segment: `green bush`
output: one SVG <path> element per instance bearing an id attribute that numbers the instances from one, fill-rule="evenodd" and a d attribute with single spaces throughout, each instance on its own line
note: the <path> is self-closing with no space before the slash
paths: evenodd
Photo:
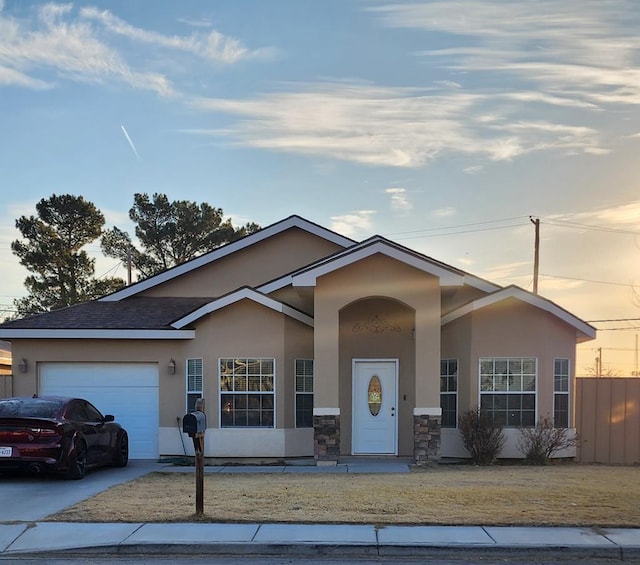
<path id="1" fill-rule="evenodd" d="M 492 418 L 481 412 L 478 406 L 463 413 L 458 420 L 458 428 L 463 440 L 464 446 L 470 454 L 472 462 L 478 465 L 489 465 L 493 464 L 501 452 L 505 442 L 505 438 L 502 426 L 494 422 Z"/>
<path id="2" fill-rule="evenodd" d="M 524 427 L 519 429 L 519 436 L 517 444 L 518 449 L 525 457 L 526 462 L 533 465 L 544 465 L 548 463 L 554 454 L 561 450 L 577 445 L 578 437 L 574 431 L 566 428 L 556 428 L 550 418 L 546 417 L 540 419 L 535 427 Z"/>

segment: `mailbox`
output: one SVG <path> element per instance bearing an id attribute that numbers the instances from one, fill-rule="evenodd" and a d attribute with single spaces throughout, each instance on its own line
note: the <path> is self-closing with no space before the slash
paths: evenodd
<path id="1" fill-rule="evenodd" d="M 206 420 L 206 413 L 199 411 L 195 411 L 185 415 L 183 418 L 183 432 L 192 437 L 196 434 L 204 433 L 207 427 Z"/>

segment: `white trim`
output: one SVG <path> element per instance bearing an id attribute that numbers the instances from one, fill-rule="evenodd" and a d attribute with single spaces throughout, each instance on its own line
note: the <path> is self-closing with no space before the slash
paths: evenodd
<path id="1" fill-rule="evenodd" d="M 596 329 L 592 326 L 573 315 L 555 304 L 549 300 L 520 288 L 515 286 L 509 286 L 499 291 L 471 302 L 445 315 L 441 319 L 441 327 L 472 312 L 497 303 L 510 298 L 514 298 L 521 301 L 548 312 L 576 329 L 578 342 L 595 339 L 596 335 Z"/>
<path id="2" fill-rule="evenodd" d="M 455 395 L 455 415 L 456 417 L 454 426 L 446 426 L 449 429 L 458 429 L 459 407 L 459 384 L 460 386 L 459 369 L 460 367 L 459 358 L 445 357 L 440 360 L 441 365 L 440 378 L 441 383 L 443 377 L 450 377 L 450 375 L 442 375 L 442 363 L 445 362 L 456 361 L 456 388 L 455 392 L 447 391 L 440 391 L 440 402 L 442 407 L 442 395 L 450 396 Z M 441 427 L 445 427 L 445 426 L 443 426 L 441 421 Z M 442 416 L 442 409 L 441 414 Z"/>
<path id="3" fill-rule="evenodd" d="M 313 412 L 313 416 L 340 416 L 340 408 L 327 407 L 327 408 L 314 407 Z"/>
<path id="4" fill-rule="evenodd" d="M 243 356 L 224 356 L 217 359 L 217 378 L 218 408 L 217 421 L 219 430 L 233 430 L 237 429 L 244 430 L 252 430 L 256 429 L 267 430 L 277 429 L 277 394 L 277 363 L 275 357 Z M 263 426 L 222 426 L 222 414 L 223 408 L 221 398 L 223 394 L 230 395 L 251 394 L 272 395 L 273 401 L 273 425 L 269 427 Z M 247 390 L 243 390 L 221 391 L 221 359 L 229 359 L 233 360 L 240 359 L 249 360 L 251 359 L 260 361 L 265 360 L 271 360 L 273 363 L 273 391 L 249 391 L 247 382 Z"/>
<path id="5" fill-rule="evenodd" d="M 428 416 L 441 417 L 442 413 L 441 407 L 415 407 L 413 410 L 413 416 Z M 452 429 L 451 427 L 447 429 Z"/>
<path id="6" fill-rule="evenodd" d="M 349 247 L 353 245 L 354 241 L 313 223 L 298 216 L 291 216 L 256 232 L 248 235 L 239 240 L 232 242 L 201 256 L 118 291 L 100 299 L 100 301 L 118 301 L 137 294 L 204 266 L 238 251 L 242 250 L 262 241 L 295 227 L 322 238 L 342 247 Z"/>
<path id="7" fill-rule="evenodd" d="M 204 359 L 201 357 L 190 357 L 185 360 L 185 410 L 188 411 L 189 409 L 188 403 L 189 395 L 199 394 L 201 399 L 204 398 Z M 201 388 L 198 390 L 189 390 L 189 378 L 193 375 L 189 371 L 189 361 L 198 361 L 198 359 L 201 363 Z"/>
<path id="8" fill-rule="evenodd" d="M 293 404 L 294 428 L 297 429 L 309 429 L 309 427 L 298 426 L 297 417 L 297 405 L 298 395 L 306 394 L 307 395 L 311 394 L 312 400 L 312 417 L 313 415 L 313 403 L 315 383 L 315 374 L 314 359 L 307 357 L 296 357 L 294 360 L 294 369 Z M 312 390 L 311 392 L 305 391 L 297 391 L 297 384 L 298 376 L 297 369 L 298 361 L 304 361 L 302 362 L 310 361 L 312 366 L 312 372 L 311 376 Z M 313 421 L 311 427 L 313 429 Z"/>
<path id="9" fill-rule="evenodd" d="M 574 381 L 572 378 L 572 374 L 571 359 L 567 357 L 554 357 L 553 362 L 553 386 L 552 419 L 554 426 L 556 426 L 555 417 L 555 407 L 556 395 L 567 395 L 567 407 L 568 411 L 567 420 L 568 427 L 570 428 L 573 420 L 575 420 L 574 414 L 572 413 L 571 394 L 572 385 Z M 567 361 L 567 391 L 556 391 L 555 385 L 556 377 L 555 365 L 557 361 Z"/>
<path id="10" fill-rule="evenodd" d="M 477 406 L 481 408 L 482 402 L 482 394 L 496 394 L 500 395 L 517 394 L 523 395 L 528 394 L 534 394 L 535 400 L 534 427 L 538 421 L 539 406 L 539 373 L 540 369 L 539 364 L 539 360 L 537 356 L 529 356 L 525 355 L 519 356 L 513 356 L 487 355 L 478 357 L 477 372 L 478 393 L 477 398 Z M 482 372 L 481 368 L 482 360 L 493 360 L 495 366 L 496 359 L 507 360 L 505 361 L 514 360 L 533 359 L 535 362 L 535 391 L 525 390 L 516 391 L 492 390 L 483 391 L 481 382 L 482 376 Z M 518 426 L 507 426 L 506 421 L 503 425 L 503 429 L 516 429 Z"/>
<path id="11" fill-rule="evenodd" d="M 250 288 L 245 287 L 213 301 L 201 307 L 184 317 L 174 322 L 171 326 L 177 329 L 181 329 L 206 315 L 226 307 L 242 300 L 247 299 L 295 319 L 311 327 L 315 326 L 313 318 L 303 313 Z"/>
<path id="12" fill-rule="evenodd" d="M 166 340 L 182 340 L 195 338 L 195 331 L 191 330 L 141 330 L 105 329 L 97 330 L 81 329 L 0 329 L 0 338 L 13 339 L 133 339 Z"/>
<path id="13" fill-rule="evenodd" d="M 288 286 L 292 285 L 292 276 L 289 274 L 282 277 L 274 280 L 270 282 L 260 286 L 256 288 L 256 290 L 265 294 L 269 294 L 276 291 Z"/>
<path id="14" fill-rule="evenodd" d="M 435 264 L 425 256 L 421 256 L 414 252 L 394 246 L 391 242 L 375 238 L 362 244 L 357 245 L 333 257 L 321 261 L 315 265 L 292 275 L 292 285 L 302 287 L 316 287 L 317 278 L 355 263 L 376 254 L 382 254 L 416 268 L 439 278 L 441 286 L 462 286 L 464 282 L 463 275 Z"/>
<path id="15" fill-rule="evenodd" d="M 495 292 L 503 288 L 497 284 L 487 281 L 469 273 L 464 273 L 464 283 L 479 290 L 489 293 Z"/>

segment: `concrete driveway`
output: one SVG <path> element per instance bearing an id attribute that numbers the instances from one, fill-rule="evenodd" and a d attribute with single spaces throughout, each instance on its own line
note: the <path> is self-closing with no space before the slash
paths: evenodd
<path id="1" fill-rule="evenodd" d="M 112 468 L 106 467 L 88 472 L 84 479 L 76 481 L 63 479 L 53 476 L 20 476 L 0 475 L 0 522 L 25 521 L 38 521 L 105 490 L 114 485 L 124 483 L 156 470 L 160 470 L 166 466 L 154 460 L 131 460 L 125 468 Z"/>

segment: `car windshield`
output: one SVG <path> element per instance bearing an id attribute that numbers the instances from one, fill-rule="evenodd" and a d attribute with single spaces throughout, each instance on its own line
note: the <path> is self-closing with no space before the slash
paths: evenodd
<path id="1" fill-rule="evenodd" d="M 56 416 L 64 402 L 57 400 L 41 399 L 35 398 L 33 399 L 9 399 L 0 401 L 0 417 L 25 417 L 52 418 Z"/>

